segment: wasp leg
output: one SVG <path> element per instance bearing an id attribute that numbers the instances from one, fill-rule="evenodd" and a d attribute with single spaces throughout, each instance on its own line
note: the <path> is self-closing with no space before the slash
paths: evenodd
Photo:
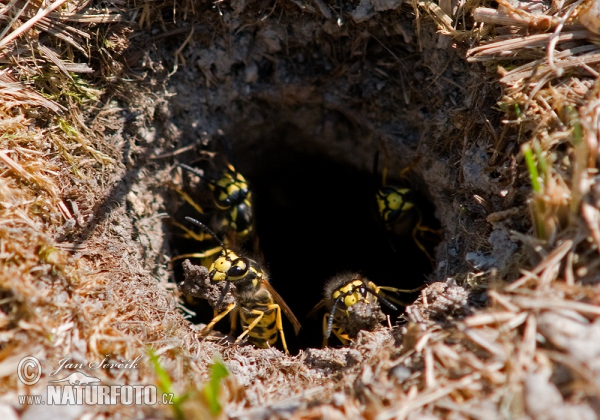
<path id="1" fill-rule="evenodd" d="M 186 193 L 182 190 L 178 188 L 174 187 L 174 190 L 189 204 L 200 214 L 204 214 L 204 211 L 202 207 L 198 204 Z"/>
<path id="2" fill-rule="evenodd" d="M 192 253 L 179 255 L 172 258 L 171 257 L 171 262 L 187 258 L 196 258 L 200 259 L 207 258 L 216 254 L 223 250 L 220 246 L 208 250 L 202 253 Z"/>
<path id="3" fill-rule="evenodd" d="M 177 222 L 172 220 L 171 222 L 172 224 L 185 232 L 185 235 L 182 236 L 201 242 L 207 239 L 211 239 L 212 237 L 207 233 L 203 232 L 199 234 L 195 232 L 194 232 L 185 226 Z"/>
<path id="4" fill-rule="evenodd" d="M 253 314 L 258 315 L 257 318 L 252 321 L 247 327 L 244 331 L 236 340 L 234 344 L 236 344 L 240 342 L 245 336 L 249 334 L 254 327 L 258 324 L 265 314 L 265 312 L 260 310 L 252 309 L 250 312 Z"/>
<path id="5" fill-rule="evenodd" d="M 377 295 L 391 302 L 400 306 L 405 307 L 409 305 L 408 303 L 401 300 L 392 296 L 387 293 L 382 292 L 382 290 L 395 293 L 413 293 L 421 290 L 426 286 L 424 285 L 417 288 L 411 289 L 401 289 L 393 287 L 385 286 L 379 286 L 377 290 Z"/>
<path id="6" fill-rule="evenodd" d="M 410 165 L 404 168 L 400 173 L 400 177 L 403 179 L 408 179 L 408 175 L 417 165 L 420 161 L 422 156 L 418 155 L 410 164 Z"/>
<path id="7" fill-rule="evenodd" d="M 338 327 L 339 328 L 332 328 L 332 332 L 339 340 L 344 346 L 348 345 L 352 341 L 348 335 L 343 333 L 343 329 Z M 330 314 L 326 313 L 323 319 L 323 338 L 322 347 L 328 347 L 328 338 L 326 335 L 328 327 L 328 323 Z"/>
<path id="8" fill-rule="evenodd" d="M 400 177 L 403 179 L 408 179 L 408 174 L 412 169 L 413 165 L 412 165 L 405 167 L 400 173 Z"/>
<path id="9" fill-rule="evenodd" d="M 215 316 L 212 320 L 204 329 L 199 332 L 200 336 L 202 336 L 209 332 L 213 328 L 215 324 L 223 318 L 236 307 L 236 303 L 234 302 L 230 304 L 229 304 L 225 310 L 219 314 Z"/>
<path id="10" fill-rule="evenodd" d="M 442 236 L 439 230 L 433 229 L 426 226 L 422 224 L 418 224 L 420 225 L 417 225 L 417 230 L 420 232 L 429 232 L 436 235 L 436 236 L 440 237 Z"/>
<path id="11" fill-rule="evenodd" d="M 427 257 L 429 259 L 433 268 L 435 265 L 435 261 L 418 238 L 420 232 L 428 232 L 433 233 L 440 237 L 441 237 L 440 232 L 434 229 L 430 228 L 426 226 L 422 223 L 422 216 L 420 212 L 419 213 L 417 222 L 412 230 L 412 236 L 414 241 L 417 246 Z"/>
<path id="12" fill-rule="evenodd" d="M 413 293 L 422 290 L 425 286 L 425 285 L 412 289 L 401 289 L 393 287 L 387 286 L 378 286 L 378 289 L 392 292 L 397 293 Z M 387 297 L 387 296 L 388 295 L 384 296 Z"/>
<path id="13" fill-rule="evenodd" d="M 276 310 L 276 327 L 280 335 L 283 347 L 286 354 L 289 355 L 284 333 L 283 328 L 281 313 L 281 307 L 277 304 L 271 304 L 267 306 L 267 310 Z M 250 312 L 259 316 L 248 325 L 247 329 L 236 339 L 236 344 L 247 335 L 249 334 L 251 330 L 255 327 L 263 317 L 266 312 L 254 309 Z"/>
<path id="14" fill-rule="evenodd" d="M 234 311 L 236 312 L 230 313 L 230 334 L 228 335 L 234 336 L 237 329 L 238 311 Z"/>
<path id="15" fill-rule="evenodd" d="M 269 309 L 276 309 L 276 326 L 279 332 L 284 350 L 287 355 L 289 355 L 289 352 L 287 346 L 283 329 L 281 311 L 281 307 L 277 304 L 270 304 L 272 305 L 268 305 Z"/>
<path id="16" fill-rule="evenodd" d="M 435 266 L 435 261 L 422 243 L 418 238 L 418 235 L 417 235 L 420 230 L 419 228 L 419 224 L 416 224 L 412 231 L 412 237 L 415 243 L 420 250 L 426 255 L 430 262 L 432 266 Z"/>
<path id="17" fill-rule="evenodd" d="M 348 334 L 344 334 L 342 328 L 338 328 L 337 330 L 335 329 L 332 330 L 333 334 L 339 339 L 341 343 L 345 346 L 349 345 L 352 341 Z"/>

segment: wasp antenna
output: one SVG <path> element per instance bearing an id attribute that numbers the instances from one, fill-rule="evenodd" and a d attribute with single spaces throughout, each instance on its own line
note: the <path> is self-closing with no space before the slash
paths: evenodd
<path id="1" fill-rule="evenodd" d="M 214 184 L 211 180 L 207 179 L 203 172 L 202 172 L 196 168 L 193 167 L 183 163 L 178 163 L 177 165 L 183 169 L 188 171 L 198 176 L 202 180 L 210 184 Z"/>
<path id="2" fill-rule="evenodd" d="M 222 307 L 221 306 L 223 302 L 225 297 L 229 291 L 231 283 L 230 281 L 226 281 L 226 283 L 225 287 L 222 292 L 220 296 L 216 307 L 217 309 L 217 310 Z"/>
<path id="3" fill-rule="evenodd" d="M 219 136 L 219 141 L 222 147 L 223 148 L 228 162 L 235 162 L 233 159 L 233 150 L 229 141 L 226 140 L 224 136 Z"/>
<path id="4" fill-rule="evenodd" d="M 225 252 L 227 252 L 227 249 L 223 243 L 213 231 L 209 229 L 206 225 L 190 217 L 186 216 L 185 219 L 199 227 L 212 236 L 214 240 L 218 243 Z"/>
<path id="5" fill-rule="evenodd" d="M 386 306 L 395 311 L 399 309 L 394 305 L 387 299 L 373 290 L 369 288 L 366 288 L 366 290 L 375 296 L 383 302 Z"/>
<path id="6" fill-rule="evenodd" d="M 373 171 L 372 169 L 373 175 L 377 176 L 376 175 L 378 171 L 379 159 L 379 157 L 380 151 L 378 150 L 377 149 L 374 156 L 373 167 Z"/>
<path id="7" fill-rule="evenodd" d="M 325 338 L 327 339 L 330 337 L 332 329 L 333 320 L 335 313 L 336 308 L 338 303 L 340 300 L 339 298 L 335 301 L 329 316 L 327 330 L 325 334 Z"/>
<path id="8" fill-rule="evenodd" d="M 377 149 L 374 154 L 372 170 L 371 177 L 372 187 L 374 191 L 378 191 L 381 187 L 381 184 L 378 176 L 379 156 L 380 153 L 378 149 Z"/>

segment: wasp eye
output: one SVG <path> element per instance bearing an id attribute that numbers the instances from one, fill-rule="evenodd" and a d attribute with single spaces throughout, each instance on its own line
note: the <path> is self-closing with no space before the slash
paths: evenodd
<path id="1" fill-rule="evenodd" d="M 236 277 L 243 275 L 246 271 L 244 268 L 236 266 L 233 267 L 232 266 L 228 272 L 229 276 Z"/>
<path id="2" fill-rule="evenodd" d="M 228 275 L 232 277 L 240 277 L 244 275 L 248 270 L 248 264 L 242 259 L 238 259 L 232 262 L 232 264 L 228 271 Z"/>

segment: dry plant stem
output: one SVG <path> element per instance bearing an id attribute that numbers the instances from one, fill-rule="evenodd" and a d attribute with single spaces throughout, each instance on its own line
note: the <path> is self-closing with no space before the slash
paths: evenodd
<path id="1" fill-rule="evenodd" d="M 432 2 L 419 2 L 418 6 L 428 11 L 436 21 L 444 33 L 452 35 L 457 33 L 453 26 L 452 18 L 445 13 L 438 5 Z"/>
<path id="2" fill-rule="evenodd" d="M 27 0 L 25 4 L 17 14 L 15 14 L 15 15 L 11 21 L 0 34 L 0 40 L 4 38 L 5 35 L 8 31 L 18 19 L 28 6 L 31 0 Z M 14 0 L 6 6 L 6 7 L 3 11 L 2 15 L 6 11 L 10 10 L 18 0 Z"/>
<path id="3" fill-rule="evenodd" d="M 548 57 L 546 57 L 533 61 L 513 69 L 500 79 L 500 82 L 509 85 L 520 82 L 527 77 L 531 77 L 535 71 L 539 71 L 540 66 L 547 64 Z M 564 50 L 556 54 L 555 58 L 562 59 L 574 59 L 577 54 L 593 51 L 599 49 L 594 45 L 585 45 L 583 46 Z"/>
<path id="4" fill-rule="evenodd" d="M 519 357 L 522 367 L 530 366 L 530 360 L 534 357 L 536 349 L 537 321 L 536 317 L 533 314 L 527 315 L 525 327 L 519 351 Z"/>
<path id="5" fill-rule="evenodd" d="M 463 323 L 468 327 L 475 327 L 482 326 L 490 324 L 496 324 L 505 322 L 513 319 L 517 315 L 513 312 L 496 312 L 492 313 L 485 313 L 474 315 L 464 320 Z"/>
<path id="6" fill-rule="evenodd" d="M 572 251 L 567 254 L 567 259 L 565 265 L 565 281 L 568 286 L 574 286 L 575 282 L 575 277 L 573 271 L 573 266 L 574 252 Z"/>
<path id="7" fill-rule="evenodd" d="M 434 390 L 421 393 L 415 398 L 403 401 L 399 404 L 385 410 L 376 416 L 376 420 L 387 420 L 394 419 L 401 420 L 406 418 L 410 412 L 433 402 L 453 392 L 454 390 L 463 388 L 476 381 L 480 376 L 479 372 L 467 376 L 457 381 L 447 383 Z"/>
<path id="8" fill-rule="evenodd" d="M 17 29 L 9 34 L 6 38 L 0 40 L 0 49 L 4 48 L 6 45 L 18 37 L 25 32 L 32 28 L 36 23 L 49 14 L 68 1 L 69 0 L 57 0 L 57 1 L 45 9 L 43 10 L 39 10 L 34 17 L 29 20 Z M 3 57 L 6 53 L 6 51 L 0 53 L 0 57 Z"/>
<path id="9" fill-rule="evenodd" d="M 599 306 L 573 301 L 553 299 L 539 298 L 532 298 L 517 296 L 513 299 L 515 303 L 525 309 L 558 309 L 571 310 L 591 315 L 600 316 L 600 308 Z"/>
<path id="10" fill-rule="evenodd" d="M 123 16 L 116 14 L 98 14 L 94 15 L 80 14 L 75 13 L 71 14 L 63 13 L 56 17 L 65 21 L 81 23 L 114 23 L 123 21 Z M 53 13 L 51 17 L 55 17 Z"/>
<path id="11" fill-rule="evenodd" d="M 431 389 L 436 387 L 436 384 L 434 370 L 434 363 L 432 351 L 430 347 L 426 347 L 424 351 L 425 376 L 426 388 Z"/>
<path id="12" fill-rule="evenodd" d="M 31 182 L 35 182 L 32 177 L 23 167 L 8 156 L 8 153 L 13 152 L 10 150 L 2 150 L 0 153 L 0 159 L 24 179 Z"/>
<path id="13" fill-rule="evenodd" d="M 516 26 L 525 27 L 538 26 L 539 22 L 534 22 L 528 17 L 519 16 L 513 13 L 509 13 L 489 8 L 481 7 L 474 10 L 473 15 L 474 22 L 482 22 L 487 24 L 507 26 Z M 542 21 L 550 28 L 555 26 L 556 22 L 550 18 L 546 18 Z"/>
<path id="14" fill-rule="evenodd" d="M 322 2 L 324 1 L 320 0 L 313 0 L 314 2 L 317 6 L 319 10 L 327 20 L 331 20 L 332 19 L 332 15 L 327 5 Z"/>
<path id="15" fill-rule="evenodd" d="M 168 76 L 171 77 L 177 72 L 179 64 L 178 65 L 179 61 L 181 54 L 181 53 L 187 44 L 188 44 L 192 37 L 194 33 L 194 26 L 192 26 L 192 27 L 189 34 L 184 41 L 180 47 L 175 51 L 174 56 L 174 63 L 172 71 L 170 72 Z M 185 61 L 182 57 L 182 64 L 185 65 Z"/>
<path id="16" fill-rule="evenodd" d="M 508 299 L 497 291 L 492 289 L 489 293 L 490 297 L 495 301 L 506 309 L 512 312 L 517 312 L 521 309 L 519 307 L 511 303 L 509 299 Z"/>
<path id="17" fill-rule="evenodd" d="M 485 61 L 496 60 L 506 56 L 512 60 L 516 51 L 525 48 L 542 47 L 547 45 L 554 34 L 536 34 L 524 38 L 522 37 L 495 42 L 470 49 L 467 53 L 468 61 L 472 62 L 479 61 Z M 590 33 L 586 30 L 579 29 L 568 32 L 561 32 L 556 38 L 557 42 L 565 42 L 590 39 Z M 591 36 L 592 41 L 596 39 L 600 40 L 600 37 L 595 36 Z M 501 56 L 494 56 L 499 53 Z"/>
<path id="18" fill-rule="evenodd" d="M 522 271 L 527 273 L 522 278 L 514 282 L 505 288 L 506 291 L 513 291 L 520 287 L 531 279 L 535 278 L 539 283 L 540 279 L 537 275 L 548 269 L 550 267 L 556 266 L 569 251 L 573 245 L 573 240 L 566 240 L 553 250 L 535 269 L 530 272 Z"/>
<path id="19" fill-rule="evenodd" d="M 548 62 L 550 67 L 555 73 L 557 77 L 561 77 L 564 71 L 562 68 L 558 68 L 555 63 L 554 58 L 555 47 L 558 42 L 558 38 L 563 27 L 565 23 L 571 15 L 575 9 L 583 0 L 578 0 L 572 5 L 564 16 L 560 20 L 551 38 L 547 48 Z"/>
<path id="20" fill-rule="evenodd" d="M 587 203 L 582 203 L 582 214 L 587 223 L 590 230 L 593 238 L 595 242 L 597 252 L 600 253 L 600 215 L 597 208 L 594 207 Z"/>

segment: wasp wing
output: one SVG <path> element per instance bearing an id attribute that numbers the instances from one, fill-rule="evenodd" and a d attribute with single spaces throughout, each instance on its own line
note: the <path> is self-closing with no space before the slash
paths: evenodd
<path id="1" fill-rule="evenodd" d="M 263 279 L 260 284 L 267 289 L 272 296 L 275 301 L 281 308 L 284 313 L 293 325 L 294 329 L 296 335 L 298 335 L 300 329 L 302 328 L 300 323 L 289 307 L 285 302 L 282 297 L 278 294 L 272 286 L 267 280 Z"/>
<path id="2" fill-rule="evenodd" d="M 306 316 L 308 318 L 316 318 L 317 315 L 320 310 L 327 307 L 328 302 L 328 298 L 324 298 L 318 303 L 314 306 Z"/>

